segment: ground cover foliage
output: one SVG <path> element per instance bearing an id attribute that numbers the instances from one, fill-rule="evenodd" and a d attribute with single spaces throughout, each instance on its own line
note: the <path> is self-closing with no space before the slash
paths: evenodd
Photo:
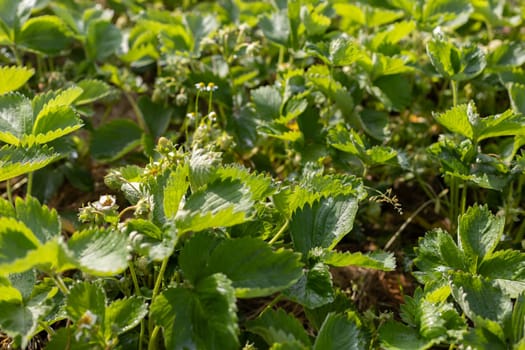
<path id="1" fill-rule="evenodd" d="M 394 0 L 346 1 L 294 0 L 144 1 L 0 0 L 0 272 L 0 339 L 2 348 L 59 349 L 525 349 L 525 270 L 523 204 L 525 125 L 525 50 L 523 26 L 525 6 L 521 1 L 485 0 Z"/>

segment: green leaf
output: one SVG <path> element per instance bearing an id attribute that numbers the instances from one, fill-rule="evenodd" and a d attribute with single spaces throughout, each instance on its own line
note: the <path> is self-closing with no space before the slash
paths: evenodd
<path id="1" fill-rule="evenodd" d="M 155 322 L 163 328 L 165 346 L 169 349 L 196 348 L 211 349 L 235 349 L 239 347 L 237 335 L 239 331 L 237 320 L 234 290 L 229 280 L 223 274 L 215 274 L 200 281 L 194 289 L 176 288 L 168 288 L 155 299 L 150 308 L 150 315 Z"/>
<path id="2" fill-rule="evenodd" d="M 118 51 L 121 45 L 122 35 L 119 29 L 114 25 L 108 21 L 103 19 L 98 19 L 89 22 L 86 34 L 86 42 L 85 47 L 89 59 L 93 61 L 102 61 Z"/>
<path id="3" fill-rule="evenodd" d="M 33 114 L 30 101 L 23 95 L 15 92 L 2 95 L 0 95 L 0 141 L 10 144 L 17 145 L 24 134 L 30 134 L 33 126 Z"/>
<path id="4" fill-rule="evenodd" d="M 26 301 L 29 300 L 34 290 L 35 285 L 37 280 L 36 274 L 34 270 L 29 270 L 23 273 L 16 273 L 8 275 L 8 279 L 12 286 L 18 290 L 21 298 L 17 299 L 21 301 L 24 300 Z M 6 298 L 5 300 L 10 300 Z"/>
<path id="5" fill-rule="evenodd" d="M 393 253 L 381 252 L 375 252 L 368 254 L 363 254 L 359 252 L 352 253 L 348 252 L 341 253 L 341 252 L 332 251 L 323 256 L 323 262 L 329 265 L 339 267 L 350 265 L 365 268 L 369 268 L 387 271 L 391 271 L 395 269 L 396 263 Z"/>
<path id="6" fill-rule="evenodd" d="M 237 298 L 250 298 L 270 295 L 291 286 L 301 277 L 302 269 L 299 255 L 289 250 L 282 249 L 275 251 L 263 240 L 246 237 L 232 240 L 225 240 L 218 244 L 211 254 L 206 270 L 209 275 L 219 272 L 225 274 L 232 282 Z"/>
<path id="7" fill-rule="evenodd" d="M 473 78 L 482 72 L 486 65 L 485 53 L 479 48 L 473 45 L 459 47 L 439 36 L 436 36 L 427 43 L 427 53 L 432 64 L 439 74 L 446 78 L 449 78 L 456 81 L 461 81 L 468 80 Z"/>
<path id="8" fill-rule="evenodd" d="M 16 90 L 21 87 L 32 77 L 34 73 L 34 69 L 25 67 L 11 66 L 4 66 L 0 68 L 0 95 Z"/>
<path id="9" fill-rule="evenodd" d="M 140 322 L 148 313 L 148 306 L 141 297 L 134 296 L 124 299 L 120 299 L 113 302 L 105 309 L 105 334 L 107 338 L 111 337 L 113 335 L 119 335 L 137 326 Z"/>
<path id="10" fill-rule="evenodd" d="M 480 141 L 486 139 L 495 137 L 508 136 L 525 135 L 525 131 L 522 127 L 525 122 L 525 116 L 518 113 L 514 113 L 512 110 L 508 110 L 500 114 L 485 117 L 479 119 L 479 124 L 475 126 L 477 133 L 477 140 Z"/>
<path id="11" fill-rule="evenodd" d="M 23 25 L 17 38 L 17 44 L 27 49 L 49 55 L 57 55 L 68 47 L 72 43 L 72 39 L 70 36 L 69 30 L 65 24 L 59 17 L 48 15 L 31 18 Z"/>
<path id="12" fill-rule="evenodd" d="M 379 337 L 382 347 L 388 350 L 421 350 L 428 349 L 434 345 L 434 341 L 432 339 L 428 340 L 421 337 L 415 329 L 395 321 L 387 321 L 379 330 Z"/>
<path id="13" fill-rule="evenodd" d="M 359 349 L 365 349 L 369 347 L 370 339 L 363 329 L 361 322 L 356 313 L 350 311 L 345 314 L 330 313 L 323 323 L 315 342 L 313 349 L 316 350 L 320 350 Z"/>
<path id="14" fill-rule="evenodd" d="M 0 300 L 0 327 L 2 331 L 14 339 L 22 348 L 26 348 L 30 340 L 37 330 L 38 323 L 48 311 L 50 307 L 44 304 L 28 305 L 20 302 Z"/>
<path id="15" fill-rule="evenodd" d="M 450 234 L 440 229 L 436 229 L 427 233 L 424 237 L 419 239 L 419 243 L 416 249 L 417 256 L 413 263 L 422 271 L 431 274 L 434 272 L 442 273 L 449 269 L 460 270 L 467 270 L 467 262 L 464 252 L 457 247 Z"/>
<path id="16" fill-rule="evenodd" d="M 67 296 L 65 308 L 66 313 L 74 322 L 78 322 L 85 318 L 91 318 L 91 320 L 84 320 L 89 325 L 90 323 L 104 325 L 106 304 L 106 296 L 104 291 L 100 284 L 83 281 L 72 286 Z"/>
<path id="17" fill-rule="evenodd" d="M 504 291 L 512 297 L 515 298 L 525 290 L 525 254 L 516 250 L 501 250 L 495 252 L 484 258 L 478 270 L 479 274 L 494 280 Z"/>
<path id="18" fill-rule="evenodd" d="M 525 335 L 525 294 L 520 294 L 517 298 L 516 302 L 515 302 L 513 311 L 512 316 L 512 323 L 511 321 L 512 326 L 511 339 L 515 343 L 522 342 Z"/>
<path id="19" fill-rule="evenodd" d="M 46 106 L 38 115 L 36 120 L 33 126 L 32 135 L 24 138 L 24 142 L 31 144 L 33 142 L 40 144 L 47 143 L 77 130 L 83 126 L 82 120 L 78 118 L 74 111 L 69 107 L 64 106 L 48 107 Z"/>
<path id="20" fill-rule="evenodd" d="M 16 217 L 15 210 L 13 206 L 9 200 L 0 197 L 0 217 L 9 217 L 14 218 Z"/>
<path id="21" fill-rule="evenodd" d="M 459 304 L 465 315 L 476 322 L 477 316 L 500 323 L 506 322 L 509 317 L 511 317 L 512 307 L 511 299 L 499 288 L 492 282 L 480 276 L 477 276 L 466 273 L 457 272 L 452 275 L 451 281 L 452 285 L 452 293 L 457 303 Z"/>
<path id="22" fill-rule="evenodd" d="M 42 244 L 53 238 L 60 235 L 61 229 L 61 224 L 57 213 L 55 209 L 49 209 L 47 206 L 39 204 L 38 200 L 28 195 L 24 200 L 18 196 L 16 199 L 16 213 L 18 220 L 25 224 L 35 235 Z"/>
<path id="23" fill-rule="evenodd" d="M 129 235 L 130 242 L 134 249 L 139 255 L 144 256 L 153 261 L 161 261 L 172 255 L 177 239 L 177 231 L 172 225 L 168 224 L 162 229 L 151 222 L 143 219 L 132 219 L 127 222 L 127 232 Z"/>
<path id="24" fill-rule="evenodd" d="M 166 218 L 173 219 L 175 218 L 182 200 L 188 189 L 189 185 L 188 177 L 189 173 L 189 168 L 186 166 L 178 166 L 175 170 L 170 171 L 163 191 L 163 202 L 164 214 Z"/>
<path id="25" fill-rule="evenodd" d="M 309 252 L 312 248 L 319 247 L 331 249 L 352 229 L 354 220 L 358 206 L 358 201 L 356 197 L 352 196 L 342 196 L 323 198 L 312 205 L 307 204 L 302 208 L 297 210 L 292 216 L 290 223 L 290 232 L 295 250 L 305 254 Z"/>
<path id="26" fill-rule="evenodd" d="M 251 96 L 259 119 L 266 120 L 272 120 L 278 118 L 280 115 L 280 111 L 282 102 L 282 98 L 281 94 L 277 88 L 273 86 L 265 86 L 257 88 L 251 91 Z"/>
<path id="27" fill-rule="evenodd" d="M 179 256 L 179 264 L 184 274 L 184 277 L 194 285 L 203 278 L 207 277 L 209 274 L 209 264 L 212 253 L 221 241 L 220 238 L 208 231 L 203 231 L 192 235 L 185 244 Z"/>
<path id="28" fill-rule="evenodd" d="M 406 75 L 398 74 L 391 75 L 386 75 L 374 80 L 373 84 L 377 87 L 372 89 L 372 92 L 390 109 L 396 110 L 400 111 L 409 106 L 412 101 L 412 86 Z"/>
<path id="29" fill-rule="evenodd" d="M 306 346 L 310 346 L 311 344 L 309 337 L 300 321 L 298 319 L 279 308 L 278 310 L 269 309 L 265 311 L 257 318 L 246 323 L 246 327 L 249 332 L 256 334 L 262 337 L 269 346 L 275 343 L 284 343 L 297 341 Z"/>
<path id="30" fill-rule="evenodd" d="M 119 158 L 120 158 L 135 148 L 140 144 L 143 131 L 141 129 L 136 123 L 128 119 L 114 119 L 94 131 L 91 142 L 91 153 L 94 158 L 101 162 L 110 162 Z"/>
<path id="31" fill-rule="evenodd" d="M 127 260 L 128 255 L 126 238 L 119 232 L 107 229 L 90 229 L 83 231 L 77 232 L 68 240 L 68 248 L 72 253 L 80 269 L 85 272 L 97 276 L 111 276 L 120 273 L 128 267 Z"/>
<path id="32" fill-rule="evenodd" d="M 513 110 L 518 113 L 525 114 L 525 85 L 517 83 L 511 83 L 508 88 L 508 92 L 511 104 Z"/>
<path id="33" fill-rule="evenodd" d="M 331 275 L 328 266 L 322 263 L 317 263 L 311 269 L 306 269 L 301 277 L 296 284 L 284 291 L 285 295 L 292 300 L 310 309 L 317 308 L 330 303 L 334 300 L 334 288 L 333 290 Z"/>
<path id="34" fill-rule="evenodd" d="M 276 12 L 268 16 L 261 17 L 259 21 L 259 26 L 262 30 L 266 38 L 271 41 L 277 44 L 284 46 L 288 46 L 291 29 L 287 11 L 282 9 L 280 12 Z"/>
<path id="35" fill-rule="evenodd" d="M 443 113 L 433 115 L 437 122 L 452 132 L 457 133 L 470 139 L 470 140 L 474 140 L 475 136 L 475 131 L 471 121 L 469 120 L 468 111 L 469 106 L 467 104 L 463 104 L 458 106 L 454 107 Z"/>
<path id="36" fill-rule="evenodd" d="M 82 93 L 76 100 L 74 104 L 78 106 L 88 104 L 102 99 L 106 97 L 111 95 L 112 91 L 111 87 L 103 81 L 94 79 L 84 79 L 75 84 L 82 89 Z"/>
<path id="37" fill-rule="evenodd" d="M 505 217 L 501 216 L 496 217 L 492 214 L 486 205 L 482 206 L 478 206 L 470 207 L 463 216 L 459 218 L 458 237 L 460 242 L 459 247 L 465 252 L 466 256 L 475 261 L 479 259 L 480 261 L 494 250 L 498 244 L 503 233 Z"/>
<path id="38" fill-rule="evenodd" d="M 17 147 L 9 145 L 5 145 L 0 148 L 0 181 L 2 181 L 40 169 L 58 159 L 60 155 L 56 153 L 51 149 L 46 146 Z"/>
<path id="39" fill-rule="evenodd" d="M 25 257 L 29 251 L 36 249 L 40 244 L 38 239 L 26 225 L 12 218 L 0 218 L 0 269 L 0 275 L 4 275 L 11 271 L 6 271 L 2 268 L 17 260 Z"/>
<path id="40" fill-rule="evenodd" d="M 51 340 L 45 346 L 50 349 L 65 349 L 69 348 L 77 350 L 91 350 L 97 346 L 97 345 L 94 341 L 86 342 L 85 339 L 77 339 L 75 336 L 76 330 L 72 327 L 63 327 L 65 328 L 60 328 L 51 336 Z"/>
<path id="41" fill-rule="evenodd" d="M 214 177 L 215 173 L 221 162 L 221 154 L 217 152 L 213 152 L 199 148 L 192 151 L 189 161 L 189 178 L 192 190 L 196 191 L 209 183 Z"/>
<path id="42" fill-rule="evenodd" d="M 249 189 L 239 181 L 226 180 L 222 181 L 219 180 L 214 182 L 205 188 L 192 194 L 186 201 L 184 207 L 177 212 L 176 220 L 177 226 L 182 233 L 190 231 L 200 231 L 208 228 L 221 227 L 229 227 L 249 220 L 254 203 L 251 199 Z"/>
<path id="43" fill-rule="evenodd" d="M 461 26 L 468 21 L 470 14 L 473 10 L 472 6 L 468 0 L 429 0 L 425 1 L 421 15 L 423 15 L 421 19 L 425 24 L 429 30 L 441 25 L 454 28 Z M 411 1 L 407 2 L 413 6 Z"/>
<path id="44" fill-rule="evenodd" d="M 174 110 L 168 106 L 153 102 L 148 96 L 142 96 L 138 99 L 137 103 L 149 131 L 151 135 L 155 138 L 162 136 L 166 131 L 169 125 Z"/>
<path id="45" fill-rule="evenodd" d="M 346 38 L 341 37 L 331 41 L 329 46 L 328 53 L 329 53 L 328 58 L 330 62 L 333 66 L 345 66 L 353 64 L 361 58 L 363 54 L 358 44 Z"/>

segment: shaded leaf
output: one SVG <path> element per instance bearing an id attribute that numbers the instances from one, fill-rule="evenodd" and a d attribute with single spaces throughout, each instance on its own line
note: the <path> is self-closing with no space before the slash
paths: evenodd
<path id="1" fill-rule="evenodd" d="M 341 253 L 341 252 L 332 251 L 323 256 L 323 262 L 332 266 L 353 266 L 376 269 L 386 271 L 392 271 L 396 266 L 395 258 L 392 253 L 382 252 L 374 252 L 370 254 L 363 254 L 359 252 L 352 253 L 348 252 Z"/>
<path id="2" fill-rule="evenodd" d="M 128 298 L 113 301 L 105 310 L 105 333 L 106 337 L 110 337 L 112 335 L 118 335 L 127 331 L 137 326 L 140 322 L 148 313 L 148 306 L 141 297 L 132 296 Z"/>
<path id="3" fill-rule="evenodd" d="M 53 238 L 60 235 L 61 229 L 61 224 L 57 213 L 55 209 L 49 209 L 47 206 L 39 204 L 38 200 L 28 195 L 24 200 L 18 196 L 16 199 L 16 215 L 19 221 L 23 222 L 35 235 L 42 244 Z"/>
<path id="4" fill-rule="evenodd" d="M 330 313 L 322 324 L 313 347 L 314 350 L 324 350 L 355 349 L 355 350 L 368 348 L 370 341 L 369 337 L 362 328 L 361 322 L 356 314 L 350 311 L 345 314 Z"/>
<path id="5" fill-rule="evenodd" d="M 358 206 L 358 201 L 356 197 L 352 196 L 342 196 L 323 198 L 312 205 L 308 204 L 294 212 L 290 222 L 290 232 L 295 250 L 305 254 L 309 252 L 312 248 L 319 247 L 331 249 L 352 229 L 355 216 Z"/>
<path id="6" fill-rule="evenodd" d="M 17 38 L 17 43 L 24 48 L 49 55 L 56 55 L 67 48 L 72 42 L 69 31 L 65 23 L 61 21 L 59 17 L 48 15 L 31 18 L 23 25 Z"/>
<path id="7" fill-rule="evenodd" d="M 310 309 L 317 308 L 332 302 L 334 299 L 334 289 L 332 285 L 332 281 L 328 266 L 322 263 L 317 263 L 311 269 L 306 269 L 300 279 L 292 286 L 283 293 L 290 299 Z"/>
<path id="8" fill-rule="evenodd" d="M 256 334 L 262 337 L 269 346 L 275 343 L 284 343 L 297 341 L 306 346 L 312 345 L 311 344 L 309 337 L 300 321 L 280 308 L 277 310 L 270 309 L 265 311 L 256 319 L 247 322 L 246 326 L 248 331 Z"/>
<path id="9" fill-rule="evenodd" d="M 91 155 L 97 160 L 103 162 L 109 162 L 117 159 L 129 152 L 139 145 L 141 141 L 142 131 L 138 125 L 130 120 L 126 119 L 115 119 L 103 125 L 94 131 L 91 142 Z"/>
<path id="10" fill-rule="evenodd" d="M 249 298 L 266 296 L 289 287 L 300 278 L 302 271 L 299 255 L 289 250 L 282 249 L 275 251 L 265 242 L 259 239 L 246 237 L 232 240 L 224 240 L 216 246 L 211 255 L 206 270 L 209 275 L 218 272 L 225 274 L 232 282 L 237 298 Z"/>
<path id="11" fill-rule="evenodd" d="M 166 348 L 171 349 L 197 348 L 214 349 L 234 349 L 239 347 L 239 342 L 237 337 L 238 329 L 234 291 L 230 281 L 223 274 L 215 274 L 200 281 L 195 289 L 175 288 L 168 288 L 155 299 L 150 308 L 150 315 L 156 323 L 163 328 L 164 340 Z"/>

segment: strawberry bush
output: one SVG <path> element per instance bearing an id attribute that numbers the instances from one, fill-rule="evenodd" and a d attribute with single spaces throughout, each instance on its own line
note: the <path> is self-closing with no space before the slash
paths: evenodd
<path id="1" fill-rule="evenodd" d="M 0 345 L 7 349 L 462 349 L 525 349 L 525 264 L 522 190 L 525 178 L 525 50 L 523 26 L 525 5 L 518 1 L 387 0 L 361 1 L 282 0 L 150 1 L 0 0 Z"/>

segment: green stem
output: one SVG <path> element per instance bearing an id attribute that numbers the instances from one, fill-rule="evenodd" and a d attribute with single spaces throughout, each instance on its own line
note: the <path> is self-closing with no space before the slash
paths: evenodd
<path id="1" fill-rule="evenodd" d="M 289 220 L 286 220 L 282 227 L 279 230 L 274 236 L 268 243 L 271 245 L 273 245 L 280 237 L 285 231 L 288 227 L 289 223 Z"/>
<path id="2" fill-rule="evenodd" d="M 451 80 L 451 86 L 453 98 L 453 107 L 456 107 L 458 103 L 458 84 L 453 80 Z"/>
<path id="3" fill-rule="evenodd" d="M 12 51 L 15 58 L 15 59 L 17 66 L 21 66 L 22 64 L 22 62 L 17 49 L 16 50 L 16 46 L 12 45 L 14 46 L 11 46 L 11 51 Z"/>
<path id="4" fill-rule="evenodd" d="M 277 69 L 279 70 L 281 66 L 282 66 L 284 62 L 285 48 L 284 46 L 280 46 L 278 60 Z"/>
<path id="5" fill-rule="evenodd" d="M 259 315 L 270 309 L 279 302 L 282 298 L 282 294 L 278 294 L 268 305 L 267 304 L 264 308 L 260 313 Z"/>
<path id="6" fill-rule="evenodd" d="M 169 257 L 166 257 L 162 262 L 160 269 L 157 276 L 152 294 L 151 299 L 151 304 L 153 304 L 157 295 L 158 295 L 162 282 L 167 265 L 168 265 Z M 149 320 L 149 325 L 148 327 L 151 335 L 150 344 L 151 345 L 152 340 L 154 337 L 153 333 L 155 332 L 155 328 L 152 333 L 153 324 L 153 320 L 151 317 Z"/>
<path id="7" fill-rule="evenodd" d="M 39 321 L 38 324 L 50 335 L 54 335 L 55 333 L 55 331 L 48 325 L 43 321 Z"/>
<path id="8" fill-rule="evenodd" d="M 10 180 L 7 180 L 6 183 L 6 190 L 8 201 L 12 204 L 14 204 L 12 194 L 12 189 L 11 185 Z"/>
<path id="9" fill-rule="evenodd" d="M 33 182 L 34 172 L 30 172 L 28 175 L 27 182 L 26 192 L 26 196 L 30 196 L 32 192 Z"/>
<path id="10" fill-rule="evenodd" d="M 466 209 L 467 193 L 467 185 L 465 181 L 463 184 L 461 196 L 461 203 L 460 210 L 461 208 L 460 215 L 462 215 L 464 214 Z"/>
<path id="11" fill-rule="evenodd" d="M 153 291 L 152 296 L 151 298 L 153 303 L 156 296 L 157 296 L 161 286 L 164 275 L 169 259 L 169 257 L 166 257 L 162 262 Z"/>
<path id="12" fill-rule="evenodd" d="M 137 119 L 137 121 L 139 125 L 144 131 L 144 132 L 148 132 L 147 126 L 142 113 L 140 109 L 133 98 L 128 92 L 124 91 L 124 94 L 131 106 Z"/>
<path id="13" fill-rule="evenodd" d="M 137 277 L 133 262 L 131 261 L 129 264 L 129 268 L 135 290 L 135 292 L 138 296 L 142 296 L 142 294 L 140 290 L 140 288 Z"/>
<path id="14" fill-rule="evenodd" d="M 59 274 L 53 274 L 52 277 L 53 280 L 57 286 L 66 297 L 69 293 L 69 291 L 67 287 Z"/>
<path id="15" fill-rule="evenodd" d="M 156 340 L 160 327 L 156 325 L 151 334 L 150 340 L 149 338 L 148 350 L 155 350 L 157 349 L 156 345 Z"/>

